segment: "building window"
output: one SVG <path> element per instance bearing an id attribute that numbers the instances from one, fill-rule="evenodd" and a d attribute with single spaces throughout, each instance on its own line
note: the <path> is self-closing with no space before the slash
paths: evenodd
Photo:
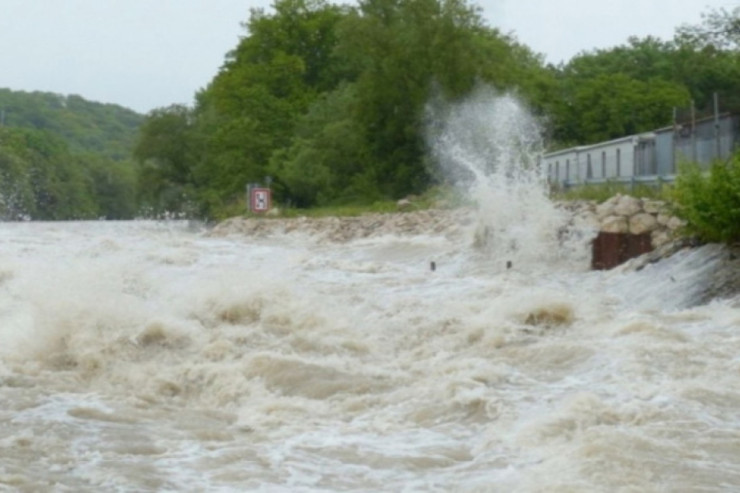
<path id="1" fill-rule="evenodd" d="M 570 159 L 566 160 L 566 174 L 565 179 L 568 180 L 570 179 Z"/>
<path id="2" fill-rule="evenodd" d="M 559 172 L 559 161 L 556 161 L 555 174 L 556 181 L 560 179 Z"/>
<path id="3" fill-rule="evenodd" d="M 621 176 L 621 150 L 617 148 L 616 153 L 616 175 L 617 177 Z"/>
<path id="4" fill-rule="evenodd" d="M 592 165 L 591 156 L 590 154 L 587 154 L 587 163 L 586 178 L 588 179 L 592 179 L 593 177 Z"/>

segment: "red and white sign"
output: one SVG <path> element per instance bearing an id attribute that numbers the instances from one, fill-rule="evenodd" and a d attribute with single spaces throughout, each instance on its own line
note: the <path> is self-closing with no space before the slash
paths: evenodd
<path id="1" fill-rule="evenodd" d="M 268 188 L 251 188 L 250 207 L 252 212 L 266 212 L 270 209 L 271 205 L 271 190 Z"/>

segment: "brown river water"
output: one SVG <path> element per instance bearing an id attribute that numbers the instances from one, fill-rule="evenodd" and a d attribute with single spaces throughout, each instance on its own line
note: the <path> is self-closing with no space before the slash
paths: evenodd
<path id="1" fill-rule="evenodd" d="M 589 272 L 580 255 L 506 269 L 503 260 L 471 248 L 474 223 L 453 233 L 386 234 L 339 242 L 322 239 L 313 232 L 214 236 L 189 229 L 187 223 L 132 222 L 0 223 L 0 491 L 737 491 L 740 484 L 740 301 L 731 299 L 694 306 L 691 298 L 713 261 L 712 246 L 686 251 L 639 271 Z"/>
<path id="2" fill-rule="evenodd" d="M 441 168 L 477 205 L 470 215 L 452 213 L 443 222 L 433 213 L 392 216 L 393 220 L 245 222 L 233 221 L 208 233 L 183 222 L 0 223 L 0 491 L 19 492 L 235 492 L 740 492 L 740 298 L 706 300 L 704 287 L 718 271 L 723 251 L 714 245 L 685 250 L 640 270 L 624 267 L 605 272 L 589 271 L 589 242 L 595 233 L 550 203 L 535 160 L 540 145 L 536 123 L 515 99 L 485 90 L 459 105 L 430 107 L 429 145 Z"/>

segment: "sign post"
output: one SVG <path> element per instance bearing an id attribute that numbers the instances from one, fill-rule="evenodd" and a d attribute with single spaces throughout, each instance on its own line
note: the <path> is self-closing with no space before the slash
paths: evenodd
<path id="1" fill-rule="evenodd" d="M 254 213 L 264 213 L 270 210 L 271 204 L 271 191 L 269 188 L 255 187 L 250 187 L 250 210 Z"/>

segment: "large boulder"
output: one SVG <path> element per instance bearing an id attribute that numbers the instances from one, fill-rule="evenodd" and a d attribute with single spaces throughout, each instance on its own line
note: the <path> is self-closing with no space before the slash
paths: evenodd
<path id="1" fill-rule="evenodd" d="M 638 234 L 649 233 L 655 230 L 658 226 L 656 217 L 648 213 L 642 212 L 634 215 L 629 218 L 629 232 L 633 234 Z"/>
<path id="2" fill-rule="evenodd" d="M 622 216 L 612 215 L 602 220 L 601 225 L 601 231 L 609 233 L 625 233 L 629 232 L 629 224 L 627 218 Z"/>
<path id="3" fill-rule="evenodd" d="M 596 214 L 599 220 L 603 220 L 606 218 L 615 214 L 614 209 L 622 196 L 618 194 L 610 198 L 596 207 Z"/>
<path id="4" fill-rule="evenodd" d="M 407 211 L 412 209 L 413 208 L 413 204 L 411 200 L 407 198 L 405 198 L 397 201 L 397 209 L 400 211 Z"/>
<path id="5" fill-rule="evenodd" d="M 656 200 L 651 200 L 643 199 L 642 208 L 644 212 L 652 214 L 658 214 L 663 212 L 666 207 L 664 202 Z"/>
<path id="6" fill-rule="evenodd" d="M 663 230 L 656 230 L 651 233 L 651 243 L 654 248 L 659 248 L 671 242 L 672 237 L 667 231 Z"/>
<path id="7" fill-rule="evenodd" d="M 685 226 L 686 226 L 686 222 L 677 217 L 673 216 L 669 220 L 667 224 L 668 229 L 672 230 L 670 231 L 675 231 Z"/>
<path id="8" fill-rule="evenodd" d="M 668 222 L 674 217 L 666 213 L 659 213 L 657 216 L 657 221 L 660 226 L 667 226 Z"/>
<path id="9" fill-rule="evenodd" d="M 620 197 L 617 203 L 614 208 L 614 214 L 616 215 L 628 217 L 636 214 L 642 210 L 642 205 L 640 200 L 636 198 L 629 196 L 625 195 Z"/>

